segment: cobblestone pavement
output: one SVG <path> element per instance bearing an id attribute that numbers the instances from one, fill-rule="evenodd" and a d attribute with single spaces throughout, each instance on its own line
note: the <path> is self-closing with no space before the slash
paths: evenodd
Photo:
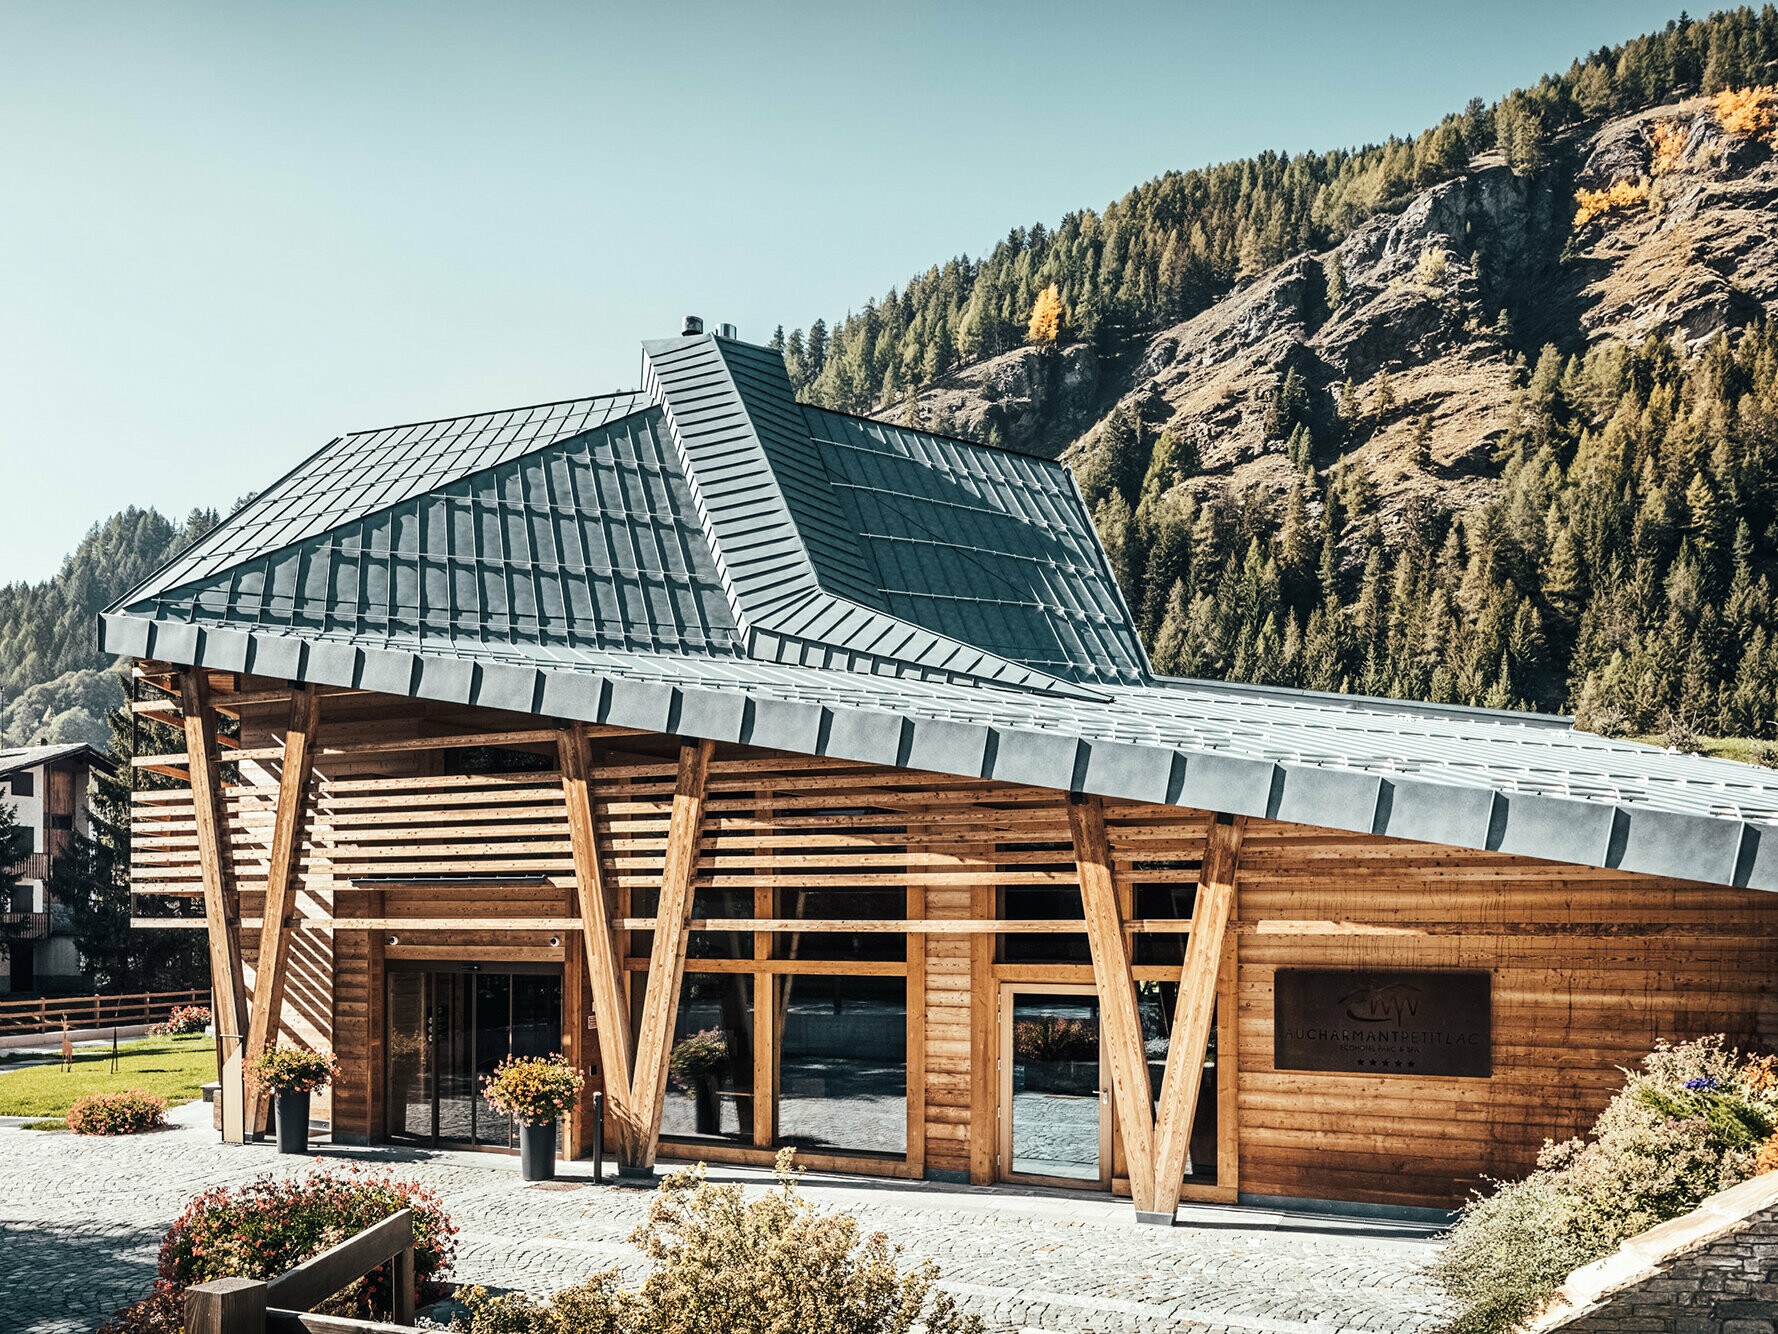
<path id="1" fill-rule="evenodd" d="M 1401 1334 L 1438 1328 L 1438 1305 L 1421 1268 L 1433 1250 L 1423 1230 L 1387 1224 L 1310 1219 L 1258 1210 L 1186 1208 L 1187 1224 L 1170 1230 L 1135 1226 L 1127 1203 L 1055 1193 L 1014 1193 L 831 1176 L 805 1180 L 805 1194 L 825 1205 L 851 1209 L 867 1229 L 883 1229 L 915 1259 L 935 1258 L 946 1286 L 995 1331 L 1100 1331 L 1106 1334 L 1149 1334 L 1177 1330 L 1239 1334 Z M 185 1202 L 211 1184 L 244 1182 L 263 1173 L 306 1170 L 311 1159 L 279 1159 L 272 1147 L 219 1145 L 200 1104 L 174 1113 L 181 1126 L 149 1135 L 99 1140 L 0 1127 L 0 1329 L 9 1334 L 76 1334 L 147 1290 L 164 1230 Z M 526 1188 L 509 1156 L 374 1149 L 319 1150 L 332 1159 L 390 1163 L 439 1190 L 460 1227 L 457 1280 L 543 1293 L 616 1265 L 635 1276 L 636 1252 L 624 1242 L 646 1208 L 646 1190 L 592 1184 L 578 1164 L 564 1165 L 568 1189 Z M 760 1180 L 752 1170 L 711 1168 L 712 1178 Z"/>

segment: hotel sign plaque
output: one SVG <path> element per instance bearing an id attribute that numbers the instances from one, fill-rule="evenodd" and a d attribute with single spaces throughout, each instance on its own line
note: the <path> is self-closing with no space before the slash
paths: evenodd
<path id="1" fill-rule="evenodd" d="M 1276 1069 L 1368 1074 L 1383 1073 L 1429 1076 L 1487 1077 L 1491 1075 L 1491 974 L 1473 971 L 1336 971 L 1280 969 L 1275 973 L 1274 1064 Z"/>

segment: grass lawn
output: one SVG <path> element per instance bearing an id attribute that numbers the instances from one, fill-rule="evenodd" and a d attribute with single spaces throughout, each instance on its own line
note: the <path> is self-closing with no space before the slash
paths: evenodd
<path id="1" fill-rule="evenodd" d="M 215 1078 L 214 1040 L 200 1034 L 191 1036 L 150 1038 L 119 1044 L 118 1072 L 112 1073 L 110 1048 L 77 1050 L 72 1071 L 64 1072 L 59 1061 L 20 1069 L 0 1069 L 0 1116 L 63 1118 L 74 1102 L 87 1094 L 142 1088 L 165 1098 L 171 1107 L 200 1097 L 202 1085 Z"/>

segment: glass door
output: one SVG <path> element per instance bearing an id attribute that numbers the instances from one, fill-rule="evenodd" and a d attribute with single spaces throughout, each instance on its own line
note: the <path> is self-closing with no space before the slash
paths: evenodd
<path id="1" fill-rule="evenodd" d="M 1006 1179 L 1069 1185 L 1089 1185 L 1109 1189 L 1111 1163 L 1109 1101 L 1101 1051 L 1099 1003 L 1091 987 L 1006 988 L 1001 995 L 1001 1176 Z"/>
<path id="2" fill-rule="evenodd" d="M 387 977 L 387 1067 L 385 1132 L 390 1138 L 439 1145 L 508 1149 L 516 1146 L 516 1127 L 487 1103 L 481 1083 L 507 1055 L 548 1055 L 561 1049 L 562 976 L 555 972 L 480 969 L 401 969 L 391 964 Z"/>

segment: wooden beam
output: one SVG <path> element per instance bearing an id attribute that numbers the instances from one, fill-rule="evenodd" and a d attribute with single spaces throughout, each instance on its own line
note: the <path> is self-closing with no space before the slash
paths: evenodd
<path id="1" fill-rule="evenodd" d="M 218 1033 L 238 1045 L 247 1027 L 241 955 L 235 907 L 231 902 L 223 844 L 224 832 L 217 754 L 214 738 L 215 716 L 209 704 L 207 675 L 200 671 L 186 671 L 180 675 L 181 701 L 202 881 Z M 224 1041 L 224 1060 L 229 1058 L 229 1040 Z"/>
<path id="2" fill-rule="evenodd" d="M 1150 1210 L 1171 1216 L 1177 1207 L 1188 1153 L 1224 955 L 1224 938 L 1234 899 L 1236 870 L 1245 822 L 1244 817 L 1219 814 L 1209 828 L 1193 915 L 1194 930 L 1188 938 L 1162 1086 L 1156 1132 L 1153 1197 Z"/>
<path id="3" fill-rule="evenodd" d="M 304 813 L 313 765 L 313 739 L 318 720 L 318 703 L 313 691 L 300 685 L 292 690 L 282 753 L 282 765 L 267 876 L 259 946 L 244 1058 L 250 1064 L 275 1040 L 286 984 L 290 913 Z M 255 1087 L 251 1090 L 247 1126 L 255 1133 L 265 1130 L 271 1102 L 270 1089 Z"/>
<path id="4" fill-rule="evenodd" d="M 613 935 L 614 910 L 607 891 L 597 839 L 589 775 L 588 730 L 576 723 L 557 734 L 559 764 L 575 868 L 575 894 L 591 991 L 605 1101 L 620 1146 L 640 1143 L 644 1135 L 634 1113 L 630 1016 L 620 952 Z"/>
<path id="5" fill-rule="evenodd" d="M 658 1144 L 660 1120 L 668 1073 L 668 1059 L 683 975 L 693 899 L 692 891 L 709 765 L 714 746 L 708 739 L 681 747 L 656 918 L 647 987 L 637 1041 L 631 1108 L 647 1130 L 641 1144 L 627 1142 L 620 1133 L 620 1163 L 637 1168 L 652 1168 Z"/>
<path id="6" fill-rule="evenodd" d="M 1074 847 L 1100 1013 L 1101 1041 L 1107 1053 L 1117 1114 L 1130 1173 L 1133 1200 L 1139 1216 L 1154 1214 L 1154 1122 L 1152 1095 L 1134 977 L 1120 909 L 1101 799 L 1075 794 L 1068 801 L 1068 820 Z"/>

